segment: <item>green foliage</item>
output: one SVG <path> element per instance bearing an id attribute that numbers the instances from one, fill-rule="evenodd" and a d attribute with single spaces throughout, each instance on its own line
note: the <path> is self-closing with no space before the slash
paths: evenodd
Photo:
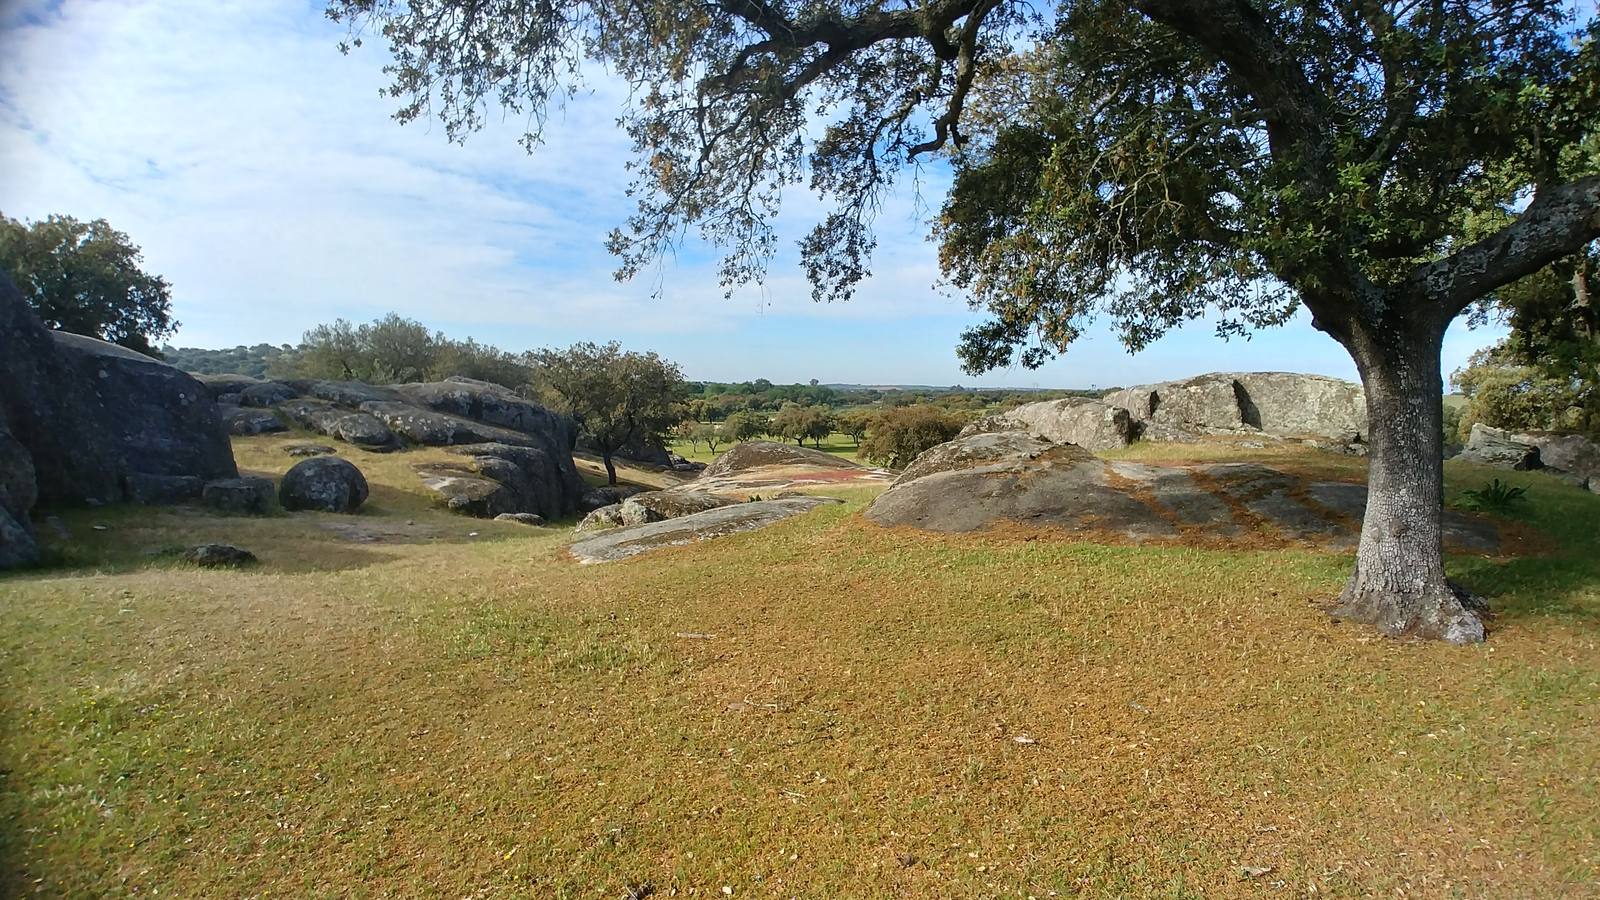
<path id="1" fill-rule="evenodd" d="M 1419 266 L 1461 248 L 1461 241 L 1510 223 L 1503 211 L 1527 186 L 1554 182 L 1563 148 L 1593 131 L 1599 110 L 1594 42 L 1573 43 L 1562 5 L 1538 0 L 1500 6 L 1260 2 L 1261 31 L 1232 24 L 1226 7 L 1166 19 L 1144 7 L 1092 0 L 1065 5 L 1051 41 L 1013 63 L 1013 76 L 979 88 L 979 119 L 992 126 L 958 162 L 957 179 L 938 226 L 942 263 L 953 282 L 988 308 L 991 320 L 965 333 L 959 354 L 972 372 L 1008 365 L 1019 351 L 1022 365 L 1037 366 L 1073 342 L 1097 314 L 1110 314 L 1125 344 L 1137 350 L 1183 322 L 1214 313 L 1224 336 L 1284 322 L 1302 300 L 1336 334 L 1339 320 L 1367 317 L 1357 294 L 1391 293 L 1395 303 L 1410 303 Z M 1264 59 L 1245 47 L 1256 39 L 1283 53 Z M 1563 173 L 1572 179 L 1595 173 L 1588 164 Z"/>
<path id="2" fill-rule="evenodd" d="M 1507 363 L 1502 349 L 1488 348 L 1474 354 L 1467 367 L 1454 373 L 1453 381 L 1468 400 L 1459 420 L 1458 433 L 1463 439 L 1469 434 L 1472 424 L 1479 422 L 1495 427 L 1522 431 L 1531 430 L 1571 431 L 1583 428 L 1585 395 L 1571 378 L 1552 378 L 1534 367 Z"/>
<path id="3" fill-rule="evenodd" d="M 953 439 L 964 425 L 960 419 L 935 407 L 926 404 L 888 409 L 874 418 L 865 440 L 861 442 L 858 452 L 859 456 L 875 464 L 901 469 L 908 465 L 920 454 L 933 447 Z"/>
<path id="4" fill-rule="evenodd" d="M 859 447 L 861 441 L 867 433 L 871 425 L 873 414 L 865 410 L 852 410 L 836 417 L 837 427 L 844 433 L 850 436 L 853 442 Z"/>
<path id="5" fill-rule="evenodd" d="M 103 339 L 143 353 L 154 353 L 154 342 L 174 332 L 179 324 L 171 319 L 170 285 L 164 278 L 144 272 L 141 250 L 124 233 L 114 230 L 104 218 L 85 223 L 68 216 L 53 215 L 29 224 L 0 215 L 0 270 L 10 274 L 24 297 L 48 327 Z"/>
<path id="6" fill-rule="evenodd" d="M 1493 512 L 1507 512 L 1526 501 L 1526 488 L 1507 484 L 1496 478 L 1477 489 L 1468 489 L 1463 491 L 1464 505 L 1477 510 Z"/>
<path id="7" fill-rule="evenodd" d="M 821 442 L 834 431 L 834 418 L 824 409 L 812 406 L 801 406 L 797 404 L 789 404 L 782 408 L 771 421 L 771 433 L 802 445 L 807 438 L 813 440 L 820 450 Z"/>
<path id="8" fill-rule="evenodd" d="M 604 460 L 611 484 L 617 480 L 611 458 L 617 450 L 635 441 L 658 441 L 681 418 L 687 389 L 679 367 L 652 353 L 624 351 L 616 341 L 601 345 L 583 341 L 565 349 L 544 349 L 527 354 L 533 369 L 533 386 L 542 400 L 575 419 Z"/>
<path id="9" fill-rule="evenodd" d="M 752 411 L 742 411 L 730 415 L 723 424 L 723 434 L 726 439 L 743 443 L 770 433 L 771 424 L 766 417 Z"/>
<path id="10" fill-rule="evenodd" d="M 709 423 L 694 423 L 689 432 L 689 438 L 693 445 L 697 447 L 699 443 L 705 443 L 711 453 L 716 454 L 718 445 L 725 440 L 716 425 Z"/>
<path id="11" fill-rule="evenodd" d="M 510 354 L 474 340 L 456 341 L 392 312 L 372 322 L 357 326 L 342 318 L 306 331 L 293 364 L 295 374 L 302 377 L 360 381 L 381 384 L 443 379 L 450 376 L 465 376 L 517 389 L 529 381 L 528 365 Z"/>

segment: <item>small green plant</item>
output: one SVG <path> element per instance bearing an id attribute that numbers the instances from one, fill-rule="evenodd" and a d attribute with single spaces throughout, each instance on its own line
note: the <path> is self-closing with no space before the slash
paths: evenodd
<path id="1" fill-rule="evenodd" d="M 1496 478 L 1479 489 L 1463 491 L 1464 505 L 1476 510 L 1502 512 L 1512 510 L 1517 504 L 1526 500 L 1526 488 L 1509 485 Z"/>

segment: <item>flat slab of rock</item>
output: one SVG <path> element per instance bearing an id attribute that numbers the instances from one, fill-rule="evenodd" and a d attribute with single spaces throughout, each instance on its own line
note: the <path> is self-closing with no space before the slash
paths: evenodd
<path id="1" fill-rule="evenodd" d="M 1362 484 L 1308 480 L 1265 466 L 1247 463 L 1165 466 L 1102 460 L 1073 445 L 1055 445 L 1020 431 L 970 435 L 929 450 L 866 510 L 867 518 L 880 524 L 949 532 L 974 532 L 1005 525 L 1041 526 L 1090 535 L 1181 543 L 1302 544 L 1345 551 L 1357 545 L 1367 490 Z M 1448 510 L 1445 514 L 1446 543 L 1452 550 L 1491 553 L 1499 549 L 1499 529 L 1488 519 Z"/>
<path id="2" fill-rule="evenodd" d="M 763 496 L 809 486 L 885 483 L 894 480 L 895 474 L 887 470 L 866 467 L 834 455 L 807 448 L 773 442 L 754 441 L 734 446 L 708 465 L 698 477 L 682 487 L 697 491 L 736 497 Z"/>
<path id="3" fill-rule="evenodd" d="M 660 548 L 694 543 L 728 535 L 752 531 L 809 511 L 821 505 L 840 501 L 818 497 L 794 497 L 784 499 L 737 503 L 677 518 L 635 526 L 612 529 L 574 542 L 568 549 L 572 556 L 584 563 L 606 562 L 626 558 Z"/>

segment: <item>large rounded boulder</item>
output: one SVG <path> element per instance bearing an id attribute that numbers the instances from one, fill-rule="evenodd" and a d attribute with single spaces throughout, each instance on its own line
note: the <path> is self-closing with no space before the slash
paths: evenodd
<path id="1" fill-rule="evenodd" d="M 347 460 L 332 456 L 320 456 L 303 460 L 292 467 L 282 478 L 279 488 L 279 502 L 287 510 L 310 510 L 332 512 L 354 512 L 365 502 L 369 492 L 366 480 L 358 468 Z"/>

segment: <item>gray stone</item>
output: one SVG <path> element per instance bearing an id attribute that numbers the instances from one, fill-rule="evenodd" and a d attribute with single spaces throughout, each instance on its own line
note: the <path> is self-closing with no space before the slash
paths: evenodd
<path id="1" fill-rule="evenodd" d="M 4 409 L 0 407 L 0 570 L 34 564 L 39 560 L 40 551 L 30 515 L 37 500 L 37 487 L 32 459 L 26 448 L 10 433 L 4 414 Z"/>
<path id="2" fill-rule="evenodd" d="M 297 462 L 283 477 L 279 486 L 279 501 L 286 510 L 312 510 L 332 512 L 355 512 L 368 497 L 368 486 L 365 478 L 356 466 L 340 457 L 319 456 Z"/>
<path id="3" fill-rule="evenodd" d="M 682 517 L 630 527 L 615 528 L 574 542 L 569 549 L 572 556 L 585 563 L 614 561 L 664 547 L 684 545 L 763 528 L 822 505 L 840 501 L 819 497 L 795 497 L 782 499 L 733 504 Z"/>
<path id="4" fill-rule="evenodd" d="M 282 449 L 284 453 L 293 457 L 308 457 L 336 453 L 335 448 L 330 446 L 312 443 L 294 443 L 285 445 Z"/>
<path id="5" fill-rule="evenodd" d="M 863 468 L 856 464 L 825 452 L 799 446 L 767 441 L 752 441 L 737 444 L 716 458 L 702 473 L 705 478 L 730 474 L 757 468 L 777 466 L 809 466 L 828 469 Z"/>
<path id="6" fill-rule="evenodd" d="M 268 478 L 255 476 L 243 476 L 233 479 L 222 479 L 207 483 L 202 490 L 202 501 L 210 508 L 229 513 L 264 514 L 272 511 L 277 505 L 276 490 L 272 481 Z"/>
<path id="7" fill-rule="evenodd" d="M 1359 385 L 1338 379 L 1297 373 L 1253 372 L 1249 373 L 1212 373 L 1185 380 L 1133 387 L 1115 391 L 1101 399 L 1107 405 L 1128 409 L 1142 439 L 1187 442 L 1208 435 L 1264 433 L 1279 436 L 1317 436 L 1339 440 L 1342 446 L 1363 441 L 1367 430 L 1364 393 Z"/>
<path id="8" fill-rule="evenodd" d="M 629 497 L 621 504 L 620 515 L 621 523 L 626 526 L 640 525 L 685 516 L 728 505 L 736 501 L 728 498 L 693 490 L 644 491 Z"/>
<path id="9" fill-rule="evenodd" d="M 517 492 L 514 488 L 483 472 L 475 460 L 456 463 L 430 463 L 417 466 L 416 470 L 424 486 L 438 495 L 446 508 L 455 513 L 482 518 L 492 518 L 503 513 L 520 512 Z"/>
<path id="10" fill-rule="evenodd" d="M 246 407 L 271 407 L 287 401 L 297 396 L 295 390 L 287 385 L 277 382 L 264 381 L 245 387 L 239 393 L 239 404 Z"/>
<path id="11" fill-rule="evenodd" d="M 100 406 L 99 427 L 109 439 L 124 473 L 164 476 L 190 476 L 204 480 L 237 476 L 230 440 L 216 405 L 199 382 L 173 366 L 113 344 L 64 332 L 54 332 L 51 336 L 82 382 L 90 384 Z M 37 466 L 40 454 L 33 454 Z"/>
<path id="12" fill-rule="evenodd" d="M 284 431 L 288 428 L 277 415 L 268 410 L 218 405 L 229 433 L 236 436 L 252 436 L 267 433 L 275 433 Z"/>
<path id="13" fill-rule="evenodd" d="M 1122 448 L 1139 437 L 1140 426 L 1127 409 L 1090 398 L 1065 398 L 1026 404 L 1005 412 L 983 418 L 967 426 L 962 435 L 984 432 L 1024 431 L 1058 444 L 1071 443 L 1096 452 Z"/>
<path id="14" fill-rule="evenodd" d="M 644 489 L 635 486 L 618 484 L 592 488 L 584 492 L 580 499 L 579 506 L 579 511 L 590 512 L 605 507 L 619 504 L 632 495 L 639 493 Z"/>
<path id="15" fill-rule="evenodd" d="M 231 395 L 236 397 L 241 396 L 245 390 L 264 383 L 262 379 L 240 374 L 193 374 L 192 377 L 205 388 L 216 402 L 227 402 L 223 399 Z"/>
<path id="16" fill-rule="evenodd" d="M 355 445 L 363 449 L 378 452 L 386 452 L 399 449 L 400 441 L 384 423 L 370 414 L 342 409 L 325 400 L 309 399 L 296 399 L 283 404 L 277 408 L 292 421 L 302 427 Z"/>
<path id="17" fill-rule="evenodd" d="M 1545 468 L 1539 447 L 1520 440 L 1501 429 L 1475 423 L 1470 431 L 1468 444 L 1458 456 L 1464 460 L 1481 464 L 1522 471 Z"/>
<path id="18" fill-rule="evenodd" d="M 448 509 L 465 514 L 491 518 L 503 513 L 531 513 L 547 518 L 561 517 L 573 511 L 574 506 L 566 492 L 562 467 L 543 450 L 537 447 L 492 442 L 453 447 L 448 451 L 464 458 L 459 462 L 421 464 L 416 468 L 425 486 L 439 494 Z"/>
<path id="19" fill-rule="evenodd" d="M 542 526 L 547 524 L 545 519 L 537 514 L 529 513 L 502 513 L 495 516 L 494 520 L 516 523 L 528 526 Z"/>
<path id="20" fill-rule="evenodd" d="M 580 520 L 574 530 L 578 532 L 585 532 L 619 527 L 623 525 L 621 516 L 622 506 L 620 502 L 591 510 Z"/>
<path id="21" fill-rule="evenodd" d="M 495 442 L 512 445 L 535 446 L 535 440 L 527 434 L 445 413 L 434 412 L 402 401 L 369 401 L 360 404 L 361 411 L 372 415 L 381 421 L 393 432 L 408 443 L 426 446 L 443 446 Z"/>
<path id="22" fill-rule="evenodd" d="M 255 564 L 258 560 L 256 556 L 249 551 L 233 545 L 218 543 L 207 543 L 183 551 L 180 555 L 184 561 L 199 566 L 209 568 L 231 568 Z"/>
<path id="23" fill-rule="evenodd" d="M 866 517 L 879 524 L 951 532 L 976 531 L 1007 523 L 1050 527 L 1069 532 L 1116 535 L 1135 540 L 1160 539 L 1193 540 L 1262 538 L 1303 542 L 1334 550 L 1355 547 L 1366 500 L 1365 486 L 1335 482 L 1309 482 L 1265 466 L 1240 462 L 1175 467 L 1097 459 L 1079 447 L 1051 444 L 1022 432 L 969 435 L 928 451 L 866 509 Z M 1493 553 L 1499 546 L 1498 530 L 1491 521 L 1448 510 L 1445 515 L 1446 542 L 1450 549 Z"/>
<path id="24" fill-rule="evenodd" d="M 1463 459 L 1484 464 L 1521 470 L 1542 469 L 1576 486 L 1600 493 L 1600 441 L 1587 435 L 1549 432 L 1515 432 L 1475 423 L 1470 432 L 1468 446 L 1458 455 Z"/>
<path id="25" fill-rule="evenodd" d="M 132 473 L 126 476 L 124 484 L 126 498 L 131 502 L 146 505 L 163 505 L 185 502 L 200 499 L 205 481 L 197 476 L 183 475 L 156 475 L 141 473 Z"/>

